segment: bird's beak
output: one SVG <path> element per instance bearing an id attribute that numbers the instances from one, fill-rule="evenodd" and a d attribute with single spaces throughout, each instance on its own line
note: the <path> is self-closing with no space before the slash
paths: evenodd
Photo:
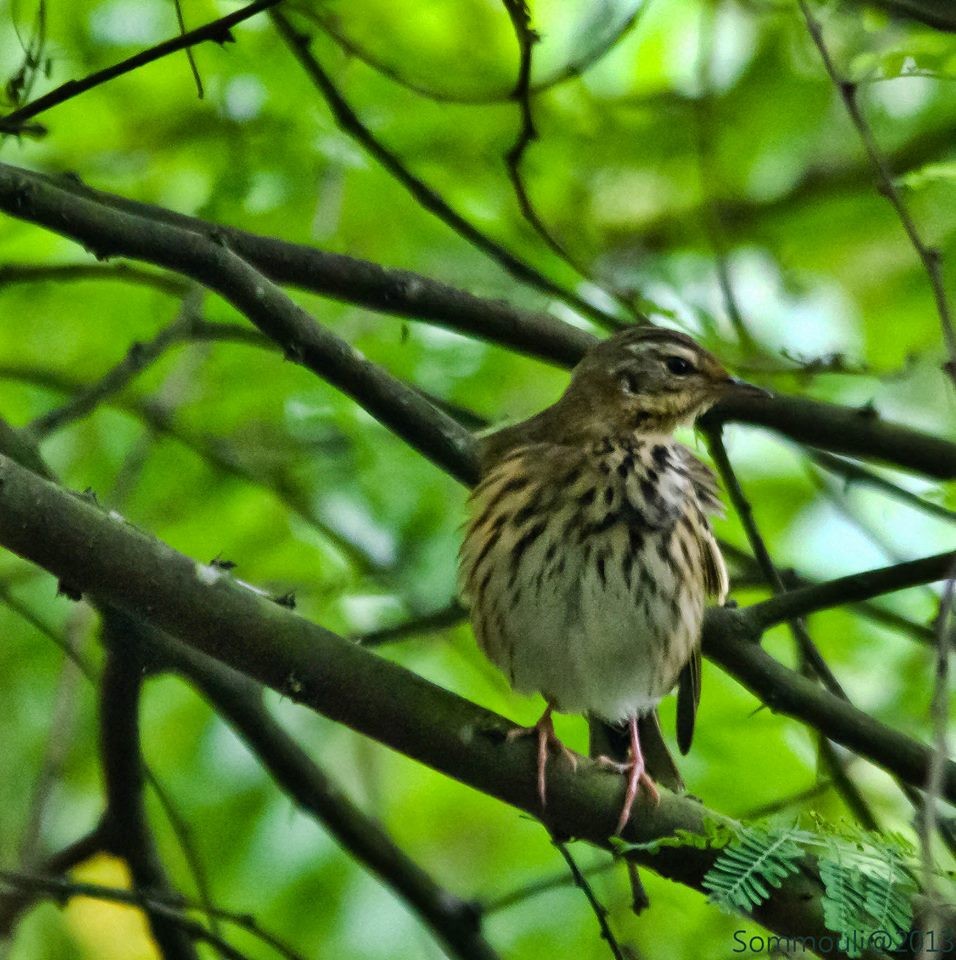
<path id="1" fill-rule="evenodd" d="M 728 377 L 724 382 L 726 394 L 768 398 L 773 395 L 767 390 L 751 383 L 735 377 Z"/>

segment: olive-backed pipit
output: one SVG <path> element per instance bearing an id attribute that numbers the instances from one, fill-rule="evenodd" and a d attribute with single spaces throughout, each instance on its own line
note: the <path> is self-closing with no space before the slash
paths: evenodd
<path id="1" fill-rule="evenodd" d="M 758 390 L 731 377 L 716 358 L 683 333 L 655 328 L 634 328 L 620 333 L 594 347 L 575 369 L 568 389 L 556 403 L 528 420 L 492 434 L 482 442 L 482 477 L 470 500 L 470 519 L 460 555 L 460 584 L 481 649 L 506 674 L 515 691 L 542 694 L 549 705 L 533 731 L 538 735 L 538 791 L 544 805 L 547 751 L 554 746 L 576 761 L 554 734 L 551 711 L 592 714 L 614 724 L 627 724 L 630 747 L 629 762 L 613 765 L 627 773 L 627 791 L 617 831 L 625 826 L 641 782 L 654 798 L 658 790 L 645 770 L 637 725 L 679 681 L 677 731 L 682 753 L 689 749 L 700 692 L 700 632 L 706 600 L 725 601 L 728 574 L 706 517 L 722 509 L 712 472 L 672 435 L 674 431 L 732 392 Z"/>

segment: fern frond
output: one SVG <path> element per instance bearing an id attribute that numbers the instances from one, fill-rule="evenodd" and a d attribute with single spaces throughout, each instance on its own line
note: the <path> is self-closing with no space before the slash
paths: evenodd
<path id="1" fill-rule="evenodd" d="M 799 832 L 794 829 L 780 831 L 755 827 L 740 830 L 738 838 L 725 849 L 702 880 L 702 884 L 709 892 L 711 901 L 726 911 L 744 910 L 748 911 L 770 897 L 770 887 L 779 888 L 784 879 L 797 871 L 804 852 L 795 839 Z"/>
<path id="2" fill-rule="evenodd" d="M 913 919 L 911 899 L 916 887 L 894 846 L 876 848 L 868 834 L 864 840 L 847 845 L 845 839 L 830 838 L 826 854 L 819 859 L 820 877 L 826 887 L 822 904 L 826 926 L 846 939 L 848 956 L 859 956 L 859 945 L 867 942 L 871 933 L 879 931 L 891 938 L 894 948 L 902 943 Z"/>
<path id="3" fill-rule="evenodd" d="M 838 857 L 833 859 L 827 858 L 819 860 L 819 872 L 825 888 L 822 904 L 825 925 L 830 930 L 853 939 L 853 934 L 860 936 L 870 928 L 862 872 L 855 866 L 841 862 Z M 857 956 L 850 946 L 847 951 L 850 956 Z"/>

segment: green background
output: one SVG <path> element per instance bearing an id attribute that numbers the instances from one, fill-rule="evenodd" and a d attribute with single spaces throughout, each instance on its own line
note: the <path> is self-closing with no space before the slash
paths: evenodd
<path id="1" fill-rule="evenodd" d="M 525 152 L 524 177 L 539 214 L 590 281 L 550 251 L 522 218 L 502 160 L 518 133 L 515 38 L 503 5 L 485 0 L 366 0 L 284 8 L 315 39 L 313 50 L 370 129 L 459 212 L 561 285 L 610 308 L 616 291 L 660 322 L 694 332 L 737 372 L 776 390 L 877 409 L 887 417 L 955 440 L 953 392 L 940 368 L 946 354 L 927 276 L 886 198 L 794 4 L 650 0 L 632 30 L 587 72 L 533 98 L 538 138 Z M 69 487 L 95 490 L 100 500 L 187 555 L 234 560 L 239 578 L 280 593 L 294 590 L 300 613 L 350 637 L 429 613 L 451 602 L 466 491 L 309 372 L 256 345 L 199 343 L 172 347 L 125 391 L 43 440 L 42 452 Z M 89 185 L 244 229 L 400 267 L 589 326 L 567 307 L 516 281 L 427 212 L 344 133 L 264 15 L 235 28 L 236 43 L 194 50 L 206 94 L 199 100 L 185 55 L 179 52 L 41 115 L 47 136 L 4 140 L 2 160 L 50 172 L 74 171 Z M 440 957 L 439 947 L 406 909 L 282 796 L 224 724 L 178 679 L 151 681 L 143 701 L 144 755 L 190 825 L 218 903 L 253 913 L 307 956 Z M 361 807 L 380 818 L 403 848 L 457 895 L 487 903 L 565 868 L 540 824 L 290 704 L 269 698 L 277 714 Z M 837 69 L 858 84 L 858 100 L 924 238 L 949 262 L 956 253 L 956 39 L 858 7 L 818 9 Z M 93 825 L 101 805 L 93 686 L 70 675 L 58 647 L 5 603 L 0 610 L 0 864 L 17 864 L 44 756 L 63 754 L 42 809 L 41 851 L 59 848 Z M 118 277 L 30 282 L 0 274 L 0 412 L 18 427 L 55 408 L 177 317 L 184 297 Z M 729 427 L 727 446 L 778 565 L 823 578 L 948 549 L 953 540 L 947 522 L 815 470 L 795 445 L 755 428 Z M 469 337 L 297 293 L 313 315 L 396 375 L 494 424 L 523 417 L 556 399 L 567 373 Z M 695 746 L 681 767 L 692 792 L 723 813 L 743 816 L 814 786 L 818 775 L 814 734 L 770 711 L 708 663 Z M 932 658 L 927 645 L 841 609 L 812 618 L 811 633 L 856 704 L 892 726 L 928 740 Z M 46 3 L 46 37 L 39 57 L 20 74 L 34 94 L 106 66 L 178 32 L 172 3 Z M 646 875 L 653 910 L 634 918 L 622 867 L 593 878 L 618 936 L 647 957 L 731 957 L 735 929 L 760 934 L 755 924 L 719 913 L 694 892 Z M 583 896 L 566 886 L 487 914 L 486 935 L 507 958 L 607 954 Z M 542 704 L 514 696 L 462 626 L 407 638 L 380 651 L 434 681 L 521 722 L 533 722 Z M 46 905 L 21 924 L 7 957 L 150 957 L 142 938 L 121 936 L 115 911 L 84 915 Z M 535 2 L 534 78 L 544 79 L 594 50 L 633 10 L 627 3 Z M 2 554 L 0 586 L 51 630 L 99 658 L 94 619 L 56 593 L 54 579 Z M 81 248 L 31 225 L 5 219 L 0 228 L 0 261 L 38 266 L 95 262 Z M 849 768 L 884 825 L 910 834 L 911 811 L 886 775 L 859 760 Z M 0 3 L 0 67 L 14 81 L 35 28 L 36 5 Z M 923 625 L 935 615 L 939 594 L 927 587 L 878 601 Z M 187 892 L 194 885 L 160 807 L 149 805 L 166 861 Z M 209 321 L 245 322 L 218 298 L 193 291 L 185 302 Z M 321 23 L 428 94 L 412 91 L 342 50 Z M 953 491 L 913 476 L 886 474 L 929 501 L 956 508 Z M 749 337 L 738 337 L 717 280 L 720 248 Z M 827 790 L 787 810 L 812 809 L 835 821 L 848 815 L 838 796 Z M 232 5 L 183 0 L 189 28 L 235 9 Z M 558 732 L 583 749 L 584 721 L 563 717 Z M 792 664 L 790 636 L 777 628 L 767 648 Z M 747 546 L 735 516 L 716 523 L 721 538 Z M 745 580 L 732 593 L 743 604 L 765 594 Z M 150 403 L 169 413 L 165 431 L 149 426 Z M 235 941 L 251 958 L 271 955 L 240 933 Z M 606 858 L 576 846 L 583 866 Z M 672 731 L 673 703 L 664 704 L 664 730 Z M 106 864 L 90 875 L 115 883 Z"/>

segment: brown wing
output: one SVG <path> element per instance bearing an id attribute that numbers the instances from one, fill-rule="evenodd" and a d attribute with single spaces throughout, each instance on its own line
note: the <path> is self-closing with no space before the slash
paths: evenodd
<path id="1" fill-rule="evenodd" d="M 680 447 L 684 466 L 692 483 L 700 509 L 694 528 L 700 548 L 706 594 L 723 605 L 729 590 L 729 579 L 724 561 L 706 515 L 723 513 L 723 505 L 719 498 L 719 489 L 716 478 L 711 470 L 685 447 Z M 685 755 L 690 749 L 701 692 L 701 653 L 698 645 L 679 677 L 677 701 L 677 736 L 679 749 Z"/>

